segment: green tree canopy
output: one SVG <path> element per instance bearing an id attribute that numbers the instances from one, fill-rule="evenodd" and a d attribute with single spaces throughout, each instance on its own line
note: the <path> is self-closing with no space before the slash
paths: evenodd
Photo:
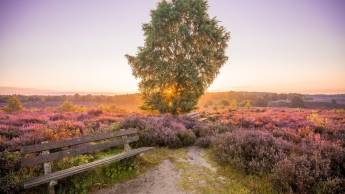
<path id="1" fill-rule="evenodd" d="M 23 110 L 23 106 L 18 97 L 14 95 L 12 97 L 11 95 L 8 99 L 6 107 L 5 106 L 4 111 L 11 113 L 14 112 L 19 112 Z"/>
<path id="2" fill-rule="evenodd" d="M 199 98 L 213 81 L 222 66 L 228 59 L 225 55 L 225 51 L 229 38 L 229 34 L 223 27 L 219 25 L 216 18 L 210 18 L 207 12 L 208 6 L 207 1 L 203 0 L 173 0 L 159 2 L 157 9 L 151 11 L 151 22 L 142 25 L 145 37 L 145 42 L 144 47 L 139 47 L 136 56 L 126 55 L 134 76 L 140 79 L 139 87 L 144 99 L 144 103 L 143 108 L 151 110 L 157 110 L 162 113 L 169 112 L 175 114 L 184 113 L 193 110 L 196 106 Z"/>

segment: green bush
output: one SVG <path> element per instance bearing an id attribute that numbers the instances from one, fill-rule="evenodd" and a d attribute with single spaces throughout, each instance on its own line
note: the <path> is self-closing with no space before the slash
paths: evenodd
<path id="1" fill-rule="evenodd" d="M 71 102 L 66 100 L 66 101 L 63 102 L 62 105 L 61 104 L 59 108 L 58 106 L 58 110 L 62 112 L 82 112 L 86 110 L 86 108 L 85 107 L 76 105 Z"/>
<path id="2" fill-rule="evenodd" d="M 7 102 L 7 104 L 5 108 L 4 107 L 4 111 L 10 113 L 15 112 L 19 112 L 23 110 L 23 106 L 18 97 L 16 96 L 10 96 Z"/>

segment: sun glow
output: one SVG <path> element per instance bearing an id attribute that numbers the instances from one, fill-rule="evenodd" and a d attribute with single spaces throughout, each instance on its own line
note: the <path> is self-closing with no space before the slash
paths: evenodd
<path id="1" fill-rule="evenodd" d="M 170 106 L 172 106 L 172 102 L 175 95 L 176 97 L 177 90 L 175 86 L 168 86 L 164 88 L 162 93 L 169 105 Z"/>
<path id="2" fill-rule="evenodd" d="M 174 86 L 169 86 L 163 89 L 163 95 L 168 98 L 169 98 L 173 97 L 176 93 L 176 87 Z"/>

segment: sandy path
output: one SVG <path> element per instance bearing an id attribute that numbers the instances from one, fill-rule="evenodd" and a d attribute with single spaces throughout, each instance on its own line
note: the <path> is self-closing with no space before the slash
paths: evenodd
<path id="1" fill-rule="evenodd" d="M 180 178 L 180 172 L 176 169 L 174 164 L 169 160 L 164 160 L 162 163 L 155 167 L 151 170 L 136 178 L 128 181 L 124 183 L 117 184 L 109 188 L 103 189 L 95 192 L 95 194 L 101 194 L 105 193 L 110 194 L 173 194 L 186 194 L 187 192 L 182 191 L 177 185 Z M 202 157 L 200 148 L 193 146 L 188 148 L 187 156 L 187 160 L 182 161 L 195 165 L 202 166 L 208 168 L 213 171 L 216 170 Z"/>
<path id="2" fill-rule="evenodd" d="M 217 170 L 215 168 L 211 166 L 211 164 L 206 161 L 203 157 L 201 152 L 202 150 L 201 148 L 194 146 L 188 148 L 187 158 L 187 162 L 188 162 L 192 164 L 205 167 L 209 169 L 214 172 Z"/>
<path id="3" fill-rule="evenodd" d="M 182 194 L 186 193 L 182 191 L 176 186 L 180 176 L 178 171 L 175 168 L 174 164 L 168 160 L 164 160 L 161 164 L 151 170 L 136 178 L 128 181 L 124 183 L 117 184 L 110 188 L 100 190 L 94 193 L 97 194 L 101 194 L 105 193 L 110 194 L 162 194 L 166 193 L 173 194 Z"/>

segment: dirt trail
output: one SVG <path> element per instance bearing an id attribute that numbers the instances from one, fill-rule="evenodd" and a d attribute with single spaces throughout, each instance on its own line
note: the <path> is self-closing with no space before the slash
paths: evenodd
<path id="1" fill-rule="evenodd" d="M 211 166 L 211 164 L 206 161 L 203 157 L 201 152 L 201 148 L 195 146 L 191 146 L 193 147 L 188 148 L 187 158 L 187 162 L 191 163 L 192 164 L 205 167 L 209 169 L 214 172 L 217 170 L 215 168 Z"/>
<path id="2" fill-rule="evenodd" d="M 164 193 L 175 194 L 186 194 L 187 192 L 183 191 L 177 186 L 180 178 L 180 172 L 176 168 L 174 164 L 169 160 L 164 160 L 162 163 L 140 176 L 136 178 L 123 183 L 117 184 L 109 188 L 103 189 L 94 193 L 97 194 L 101 194 L 105 193 L 110 194 L 119 194 L 117 193 L 126 194 L 160 194 Z M 188 148 L 187 160 L 182 160 L 191 164 L 201 166 L 208 168 L 213 171 L 216 171 L 210 164 L 205 161 L 201 154 L 201 149 L 195 146 Z"/>
<path id="3" fill-rule="evenodd" d="M 177 183 L 179 179 L 179 172 L 175 168 L 173 163 L 168 160 L 164 160 L 161 164 L 151 170 L 140 176 L 134 179 L 128 181 L 124 183 L 117 184 L 110 188 L 105 189 L 95 192 L 95 194 L 101 194 L 105 193 L 110 194 L 160 194 L 164 193 L 179 194 L 185 194 L 176 187 Z"/>

